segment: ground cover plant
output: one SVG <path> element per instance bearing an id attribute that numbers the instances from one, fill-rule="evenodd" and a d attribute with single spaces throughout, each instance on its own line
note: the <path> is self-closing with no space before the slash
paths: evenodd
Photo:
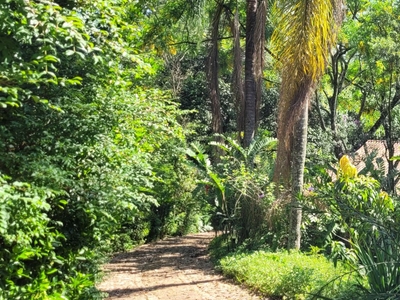
<path id="1" fill-rule="evenodd" d="M 284 299 L 351 299 L 355 291 L 354 286 L 357 282 L 354 270 L 344 264 L 339 264 L 336 268 L 332 262 L 322 255 L 314 254 L 306 254 L 298 252 L 270 252 L 261 250 L 250 253 L 240 253 L 227 256 L 221 259 L 220 264 L 221 269 L 224 275 L 232 278 L 267 297 L 276 297 Z"/>

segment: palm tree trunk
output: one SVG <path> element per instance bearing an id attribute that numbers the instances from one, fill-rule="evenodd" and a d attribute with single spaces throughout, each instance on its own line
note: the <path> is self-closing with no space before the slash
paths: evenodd
<path id="1" fill-rule="evenodd" d="M 256 30 L 255 37 L 256 41 L 255 46 L 256 57 L 255 66 L 256 96 L 256 109 L 255 122 L 256 126 L 254 131 L 256 132 L 258 127 L 260 116 L 260 112 L 262 92 L 264 61 L 265 37 L 266 18 L 267 8 L 267 4 L 265 0 L 260 0 L 259 6 L 257 10 L 256 21 Z"/>
<path id="2" fill-rule="evenodd" d="M 289 234 L 288 249 L 300 249 L 302 213 L 302 206 L 299 200 L 303 192 L 304 174 L 304 168 L 306 155 L 307 141 L 308 115 L 308 101 L 306 100 L 304 106 L 300 109 L 302 110 L 298 120 L 294 125 L 294 130 L 291 167 L 292 167 L 292 183 L 291 196 Z"/>
<path id="3" fill-rule="evenodd" d="M 255 123 L 256 115 L 256 86 L 254 74 L 255 51 L 254 46 L 254 36 L 256 20 L 257 0 L 247 0 L 246 21 L 246 39 L 245 62 L 245 121 L 244 142 L 244 146 L 247 147 L 249 146 L 254 136 Z"/>
<path id="4" fill-rule="evenodd" d="M 304 173 L 304 168 L 306 155 L 307 139 L 308 115 L 308 109 L 310 100 L 315 90 L 315 84 L 312 78 L 306 76 L 300 81 L 295 90 L 284 89 L 290 84 L 291 76 L 289 73 L 285 72 L 282 78 L 282 86 L 280 96 L 280 110 L 278 118 L 278 148 L 274 176 L 274 180 L 278 187 L 282 184 L 284 191 L 281 196 L 286 196 L 289 192 L 290 197 L 289 236 L 288 245 L 288 249 L 300 249 L 301 233 L 302 209 L 300 201 L 299 201 L 303 191 Z"/>

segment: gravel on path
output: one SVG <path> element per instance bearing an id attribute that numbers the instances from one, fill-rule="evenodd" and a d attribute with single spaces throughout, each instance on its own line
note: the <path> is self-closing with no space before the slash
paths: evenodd
<path id="1" fill-rule="evenodd" d="M 208 244 L 215 235 L 211 232 L 169 238 L 141 246 L 129 252 L 118 254 L 104 268 L 106 275 L 103 282 L 98 285 L 99 290 L 108 293 L 108 300 L 121 299 L 126 300 L 130 299 L 145 300 L 250 300 L 262 299 L 243 288 L 226 279 L 214 269 L 207 253 Z"/>

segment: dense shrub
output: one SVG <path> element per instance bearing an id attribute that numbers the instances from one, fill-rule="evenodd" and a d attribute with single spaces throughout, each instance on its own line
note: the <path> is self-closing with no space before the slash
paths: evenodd
<path id="1" fill-rule="evenodd" d="M 317 186 L 311 198 L 323 208 L 320 220 L 325 218 L 325 222 L 334 224 L 328 235 L 327 252 L 336 262 L 342 260 L 347 261 L 357 272 L 361 281 L 366 280 L 368 284 L 359 286 L 363 299 L 395 299 L 399 297 L 400 293 L 398 288 L 400 284 L 399 261 L 400 246 L 399 241 L 399 223 L 397 202 L 385 192 L 382 191 L 379 182 L 371 177 L 357 174 L 357 170 L 351 163 L 348 157 L 344 156 L 340 161 L 337 180 Z"/>
<path id="2" fill-rule="evenodd" d="M 0 96 L 0 173 L 12 178 L 1 177 L 0 214 L 0 297 L 7 299 L 94 299 L 100 296 L 93 287 L 99 272 L 99 265 L 110 252 L 121 251 L 145 241 L 153 231 L 160 232 L 154 238 L 186 232 L 196 217 L 200 207 L 190 198 L 193 185 L 191 168 L 186 164 L 185 150 L 185 132 L 178 120 L 184 114 L 172 100 L 169 92 L 159 90 L 150 82 L 159 62 L 146 54 L 139 54 L 137 47 L 140 43 L 136 16 L 144 17 L 142 11 L 125 3 L 105 1 L 63 3 L 65 7 L 50 1 L 8 1 L 1 5 L 0 18 L 4 24 L 10 48 L 0 46 L 1 87 Z M 158 210 L 165 207 L 167 212 L 161 219 Z"/>
<path id="3" fill-rule="evenodd" d="M 93 299 L 100 295 L 93 288 L 96 271 L 88 269 L 87 261 L 90 261 L 91 251 L 83 248 L 77 253 L 70 252 L 68 257 L 60 254 L 66 252 L 62 249 L 65 236 L 58 231 L 61 224 L 49 217 L 50 210 L 63 210 L 66 202 L 51 190 L 36 187 L 26 183 L 18 182 L 8 182 L 3 175 L 0 179 L 0 279 L 0 299 L 84 299 L 88 296 Z"/>

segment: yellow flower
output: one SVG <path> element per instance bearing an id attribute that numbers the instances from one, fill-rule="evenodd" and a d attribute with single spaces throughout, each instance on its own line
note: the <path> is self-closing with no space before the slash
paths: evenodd
<path id="1" fill-rule="evenodd" d="M 339 171 L 339 175 L 341 175 L 346 178 L 353 178 L 357 176 L 357 171 L 356 167 L 352 164 L 348 156 L 346 155 L 345 155 L 340 159 L 339 163 L 340 167 Z"/>
<path id="2" fill-rule="evenodd" d="M 388 193 L 384 191 L 380 191 L 379 196 L 383 199 L 385 200 L 389 198 L 389 197 Z"/>
<path id="3" fill-rule="evenodd" d="M 171 46 L 169 49 L 171 54 L 174 55 L 176 55 L 177 51 L 175 47 Z"/>
<path id="4" fill-rule="evenodd" d="M 351 163 L 348 156 L 347 155 L 343 155 L 340 160 L 339 162 L 340 168 L 343 170 L 348 164 L 352 164 Z"/>

